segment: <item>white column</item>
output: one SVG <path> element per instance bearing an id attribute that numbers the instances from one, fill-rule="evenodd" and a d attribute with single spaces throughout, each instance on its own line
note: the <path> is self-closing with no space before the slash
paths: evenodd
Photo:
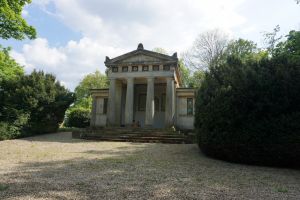
<path id="1" fill-rule="evenodd" d="M 115 97 L 116 83 L 116 79 L 110 79 L 109 91 L 108 104 L 107 120 L 108 120 L 107 122 L 109 126 L 112 126 L 117 123 L 115 121 L 116 108 L 115 103 L 116 105 Z"/>
<path id="2" fill-rule="evenodd" d="M 127 90 L 126 95 L 125 112 L 125 125 L 131 125 L 133 120 L 133 113 L 134 95 L 134 78 L 128 78 L 127 81 Z"/>
<path id="3" fill-rule="evenodd" d="M 175 106 L 175 90 L 174 79 L 172 78 L 167 78 L 166 95 L 166 100 L 165 121 L 165 125 L 166 127 L 170 127 L 174 125 Z"/>
<path id="4" fill-rule="evenodd" d="M 153 125 L 154 113 L 154 77 L 149 77 L 147 80 L 147 90 L 146 107 L 145 124 L 145 126 L 151 126 Z"/>

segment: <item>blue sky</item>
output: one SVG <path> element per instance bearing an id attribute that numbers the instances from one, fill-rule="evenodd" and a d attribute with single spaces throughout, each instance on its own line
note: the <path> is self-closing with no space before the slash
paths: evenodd
<path id="1" fill-rule="evenodd" d="M 285 34 L 292 29 L 300 30 L 300 5 L 296 4 L 294 0 L 179 0 L 99 0 L 33 0 L 33 3 L 25 7 L 23 14 L 27 21 L 37 29 L 38 36 L 36 40 L 13 41 L 15 40 L 0 41 L 3 46 L 13 46 L 11 54 L 17 61 L 25 67 L 26 72 L 30 73 L 33 69 L 43 70 L 56 75 L 59 80 L 67 87 L 72 90 L 86 74 L 91 73 L 96 70 L 105 71 L 104 60 L 106 56 L 113 57 L 135 49 L 138 43 L 142 42 L 145 48 L 150 50 L 156 47 L 161 47 L 172 53 L 176 51 L 180 54 L 191 47 L 198 34 L 208 30 L 218 28 L 229 34 L 232 39 L 240 37 L 254 41 L 263 47 L 262 34 L 266 31 L 270 32 L 277 24 L 281 26 L 281 34 Z"/>

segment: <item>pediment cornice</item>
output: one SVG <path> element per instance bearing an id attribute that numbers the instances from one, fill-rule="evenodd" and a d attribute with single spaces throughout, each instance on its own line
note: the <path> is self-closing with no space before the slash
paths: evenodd
<path id="1" fill-rule="evenodd" d="M 130 52 L 111 59 L 108 57 L 106 57 L 105 64 L 108 67 L 118 65 L 125 65 L 144 64 L 176 64 L 176 67 L 178 62 L 177 53 L 175 53 L 171 56 L 143 49 L 143 47 L 139 46 L 141 45 L 140 43 L 138 48 L 139 49 Z"/>

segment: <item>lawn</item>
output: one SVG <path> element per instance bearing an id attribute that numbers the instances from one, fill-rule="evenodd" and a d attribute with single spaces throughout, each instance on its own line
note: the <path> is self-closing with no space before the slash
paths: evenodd
<path id="1" fill-rule="evenodd" d="M 244 199 L 300 199 L 300 171 L 291 169 L 249 166 L 225 162 L 208 158 L 201 154 L 196 145 L 176 144 L 156 144 L 134 143 L 104 142 L 97 142 L 71 139 L 71 133 L 60 133 L 0 142 L 0 199 L 108 199 Z"/>

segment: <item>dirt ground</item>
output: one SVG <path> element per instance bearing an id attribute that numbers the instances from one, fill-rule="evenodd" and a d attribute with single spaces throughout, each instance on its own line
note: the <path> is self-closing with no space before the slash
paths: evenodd
<path id="1" fill-rule="evenodd" d="M 197 145 L 177 144 L 157 144 L 135 143 L 105 142 L 98 142 L 72 139 L 70 133 L 58 133 L 34 137 L 0 142 L 0 199 L 114 199 L 238 199 L 300 199 L 300 171 L 292 169 L 261 167 L 234 164 L 205 157 L 199 150 Z"/>

